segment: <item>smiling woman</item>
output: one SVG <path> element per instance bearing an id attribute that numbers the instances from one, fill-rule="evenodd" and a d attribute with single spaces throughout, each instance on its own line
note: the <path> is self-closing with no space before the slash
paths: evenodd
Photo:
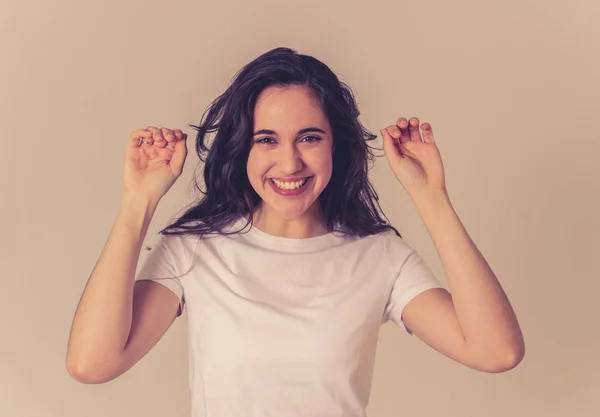
<path id="1" fill-rule="evenodd" d="M 256 130 L 247 161 L 247 174 L 251 185 L 262 200 L 255 213 L 255 225 L 263 231 L 274 234 L 282 227 L 282 221 L 310 224 L 310 217 L 317 217 L 321 215 L 321 207 L 315 203 L 331 179 L 332 169 L 333 141 L 330 125 L 317 100 L 308 88 L 300 86 L 272 87 L 265 89 L 257 101 L 254 113 L 254 125 Z"/>
<path id="2" fill-rule="evenodd" d="M 390 320 L 450 358 L 480 371 L 501 372 L 516 366 L 523 356 L 523 340 L 516 318 L 496 278 L 460 223 L 446 193 L 443 168 L 430 125 L 403 118 L 382 130 L 385 154 L 396 178 L 413 199 L 438 250 L 453 293 L 446 291 L 422 260 L 385 219 L 367 173 L 373 155 L 367 141 L 376 138 L 358 122 L 359 113 L 351 90 L 321 61 L 286 48 L 277 48 L 255 59 L 239 72 L 229 88 L 212 103 L 197 127 L 196 149 L 203 164 L 205 191 L 185 213 L 161 231 L 160 239 L 134 278 L 141 245 L 156 205 L 180 175 L 188 151 L 182 131 L 151 127 L 133 132 L 129 142 L 123 180 L 123 202 L 116 224 L 88 282 L 74 318 L 67 359 L 68 370 L 79 382 L 104 383 L 126 372 L 154 346 L 174 321 L 187 307 L 193 416 L 325 416 L 364 417 L 368 405 L 379 327 Z M 216 133 L 209 145 L 209 133 Z"/>
<path id="3" fill-rule="evenodd" d="M 287 48 L 277 48 L 258 57 L 240 70 L 227 90 L 210 105 L 198 126 L 192 126 L 197 131 L 196 148 L 204 165 L 204 198 L 190 207 L 182 216 L 163 230 L 163 234 L 193 233 L 197 235 L 221 234 L 241 217 L 265 231 L 279 236 L 306 237 L 314 233 L 324 233 L 336 230 L 351 236 L 365 236 L 386 231 L 400 235 L 385 219 L 378 203 L 378 197 L 368 178 L 368 165 L 374 158 L 368 142 L 377 138 L 358 121 L 359 113 L 352 90 L 337 77 L 328 66 L 313 57 L 299 54 Z M 215 136 L 209 146 L 208 134 L 214 132 Z M 308 220 L 313 217 L 320 220 L 315 223 Z M 302 185 L 301 192 L 295 190 L 297 185 Z"/>

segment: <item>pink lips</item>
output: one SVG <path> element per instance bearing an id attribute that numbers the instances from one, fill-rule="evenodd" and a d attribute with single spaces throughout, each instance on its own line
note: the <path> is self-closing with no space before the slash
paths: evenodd
<path id="1" fill-rule="evenodd" d="M 287 196 L 296 196 L 301 194 L 307 189 L 307 185 L 312 181 L 313 177 L 309 177 L 305 184 L 301 187 L 296 189 L 290 190 L 284 189 L 277 187 L 271 179 L 268 180 L 268 182 L 276 193 L 280 195 Z M 299 178 L 298 180 L 302 179 L 303 178 Z"/>

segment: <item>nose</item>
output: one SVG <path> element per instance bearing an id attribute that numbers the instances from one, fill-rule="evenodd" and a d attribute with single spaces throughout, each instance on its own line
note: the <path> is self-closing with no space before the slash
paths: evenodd
<path id="1" fill-rule="evenodd" d="M 283 174 L 286 175 L 292 175 L 298 172 L 302 169 L 304 165 L 301 154 L 295 145 L 291 145 L 289 146 L 282 146 L 280 153 L 278 156 L 278 163 Z"/>

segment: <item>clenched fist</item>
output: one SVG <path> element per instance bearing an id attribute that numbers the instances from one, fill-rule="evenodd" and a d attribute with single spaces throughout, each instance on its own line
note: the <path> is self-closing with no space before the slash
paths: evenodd
<path id="1" fill-rule="evenodd" d="M 132 132 L 126 152 L 123 176 L 123 193 L 141 196 L 157 203 L 166 193 L 182 173 L 185 160 L 187 156 L 187 147 L 186 143 L 187 135 L 178 129 L 173 130 L 166 128 L 159 129 L 155 127 L 149 127 Z"/>

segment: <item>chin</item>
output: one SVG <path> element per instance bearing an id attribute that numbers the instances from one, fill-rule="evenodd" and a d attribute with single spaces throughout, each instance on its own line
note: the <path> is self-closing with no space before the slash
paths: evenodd
<path id="1" fill-rule="evenodd" d="M 285 220 L 294 220 L 300 218 L 305 215 L 311 206 L 301 202 L 284 204 L 277 204 L 277 202 L 270 204 L 269 202 L 265 202 L 270 208 L 272 212 L 277 213 Z"/>

